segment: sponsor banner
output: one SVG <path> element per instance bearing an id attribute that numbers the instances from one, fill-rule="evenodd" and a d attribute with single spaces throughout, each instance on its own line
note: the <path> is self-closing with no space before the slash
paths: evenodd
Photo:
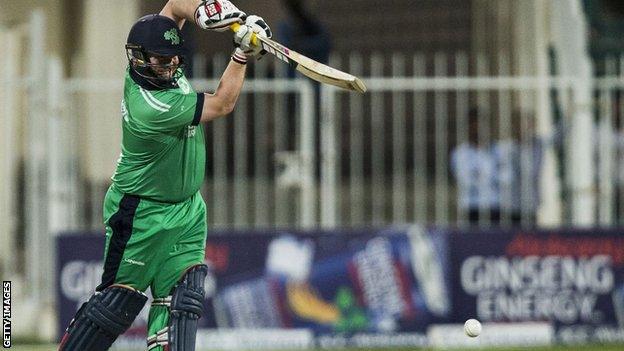
<path id="1" fill-rule="evenodd" d="M 262 349 L 285 350 L 310 349 L 314 347 L 314 336 L 309 329 L 199 329 L 197 336 L 197 346 L 210 345 L 210 349 L 221 350 L 245 350 Z"/>
<path id="2" fill-rule="evenodd" d="M 406 347 L 445 343 L 449 346 L 473 342 L 464 335 L 462 325 L 468 318 L 477 318 L 487 326 L 478 340 L 492 345 L 518 342 L 524 346 L 537 341 L 527 337 L 505 339 L 511 326 L 533 322 L 546 323 L 552 329 L 528 329 L 541 341 L 551 338 L 560 343 L 624 341 L 624 233 L 617 230 L 579 230 L 529 231 L 505 230 L 446 231 L 412 226 L 376 229 L 319 231 L 292 231 L 288 230 L 210 233 L 207 240 L 205 261 L 211 269 L 206 281 L 205 313 L 200 322 L 199 345 L 245 345 L 272 348 L 303 348 L 312 344 L 316 348 L 373 347 Z M 59 338 L 79 306 L 88 299 L 101 279 L 104 235 L 61 235 L 58 240 L 58 264 Z M 116 343 L 118 348 L 145 345 L 145 330 L 148 308 L 144 308 L 129 332 Z M 445 322 L 458 325 L 439 326 Z"/>
<path id="3" fill-rule="evenodd" d="M 390 333 L 357 333 L 353 335 L 337 334 L 329 334 L 317 336 L 317 348 L 323 349 L 352 348 L 368 349 L 373 348 L 382 348 L 395 347 L 399 348 L 420 347 L 424 347 L 428 346 L 428 342 L 426 334 L 422 332 L 394 332 Z"/>
<path id="4" fill-rule="evenodd" d="M 429 341 L 429 346 L 435 348 L 479 348 L 497 346 L 513 347 L 540 346 L 550 345 L 554 337 L 554 330 L 551 323 L 522 322 L 524 323 L 487 323 L 483 324 L 483 329 L 480 336 L 473 338 L 467 337 L 464 332 L 464 324 L 451 324 L 431 325 L 427 333 L 427 337 Z"/>
<path id="5" fill-rule="evenodd" d="M 211 233 L 207 238 L 206 261 L 211 270 L 206 280 L 205 314 L 200 321 L 199 345 L 207 345 L 264 346 L 271 348 L 302 348 L 315 345 L 323 347 L 350 346 L 366 347 L 385 346 L 426 346 L 426 329 L 432 323 L 446 322 L 450 316 L 449 268 L 446 264 L 444 234 L 432 236 L 420 226 L 398 228 L 328 231 L 268 231 Z M 104 235 L 61 235 L 58 240 L 58 288 L 60 317 L 59 338 L 79 306 L 88 299 L 101 279 Z M 140 342 L 144 344 L 147 307 L 130 330 L 115 343 L 118 348 L 131 347 Z"/>
<path id="6" fill-rule="evenodd" d="M 317 335 L 347 335 L 383 333 L 424 332 L 430 323 L 444 321 L 449 315 L 450 304 L 446 278 L 448 269 L 443 258 L 444 240 L 434 240 L 419 226 L 378 230 L 327 232 L 296 232 L 242 233 L 208 237 L 206 256 L 212 267 L 211 283 L 206 295 L 211 302 L 206 317 L 209 327 L 254 329 L 263 328 L 307 328 Z"/>
<path id="7" fill-rule="evenodd" d="M 450 234 L 449 245 L 453 286 L 453 320 L 460 323 L 469 318 L 476 318 L 483 322 L 515 322 L 546 321 L 554 324 L 557 341 L 565 343 L 586 342 L 621 341 L 624 324 L 624 236 L 622 231 L 610 230 L 498 231 L 455 232 Z"/>
<path id="8" fill-rule="evenodd" d="M 61 235 L 57 240 L 57 296 L 59 316 L 58 335 L 62 336 L 78 308 L 92 295 L 95 288 L 101 281 L 103 267 L 102 263 L 104 250 L 104 235 L 91 235 L 78 234 L 74 235 Z"/>

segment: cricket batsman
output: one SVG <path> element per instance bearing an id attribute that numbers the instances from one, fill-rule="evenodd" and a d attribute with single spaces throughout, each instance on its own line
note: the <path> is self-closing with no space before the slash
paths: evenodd
<path id="1" fill-rule="evenodd" d="M 160 13 L 142 17 L 133 25 L 128 36 L 126 48 L 129 63 L 125 77 L 124 95 L 121 104 L 122 143 L 120 157 L 104 202 L 104 220 L 106 231 L 105 259 L 102 280 L 92 297 L 80 307 L 60 343 L 59 351 L 107 351 L 118 336 L 127 330 L 148 299 L 144 292 L 149 287 L 154 298 L 149 312 L 147 350 L 195 351 L 197 323 L 202 314 L 204 283 L 208 267 L 203 264 L 207 231 L 206 206 L 199 192 L 204 177 L 205 165 L 204 131 L 201 124 L 228 114 L 233 110 L 244 82 L 247 60 L 260 57 L 264 52 L 251 43 L 252 35 L 272 37 L 271 31 L 263 19 L 257 16 L 248 16 L 227 0 L 169 0 Z M 187 19 L 205 30 L 227 31 L 234 22 L 242 26 L 234 35 L 235 50 L 214 94 L 196 93 L 191 87 L 182 70 L 185 60 L 184 42 L 180 30 Z"/>

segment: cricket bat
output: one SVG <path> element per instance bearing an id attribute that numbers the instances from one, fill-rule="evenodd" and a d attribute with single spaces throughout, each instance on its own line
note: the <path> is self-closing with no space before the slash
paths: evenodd
<path id="1" fill-rule="evenodd" d="M 289 64 L 304 75 L 314 80 L 319 82 L 336 86 L 345 89 L 363 93 L 367 91 L 366 86 L 360 78 L 318 62 L 290 49 L 271 39 L 265 37 L 253 35 L 252 42 L 255 45 L 260 44 L 263 49 L 285 62 Z M 235 33 L 240 28 L 240 24 L 236 23 L 230 27 Z"/>

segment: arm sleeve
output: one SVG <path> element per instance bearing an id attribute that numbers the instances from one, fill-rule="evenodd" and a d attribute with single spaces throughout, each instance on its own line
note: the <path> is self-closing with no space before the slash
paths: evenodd
<path id="1" fill-rule="evenodd" d="M 204 102 L 204 98 L 205 98 L 203 93 L 197 93 L 196 96 L 197 98 L 193 121 L 192 121 L 191 125 L 195 126 L 199 125 L 201 119 L 203 108 Z"/>
<path id="2" fill-rule="evenodd" d="M 182 94 L 175 92 L 159 91 L 161 92 L 151 92 L 141 88 L 141 104 L 131 113 L 140 119 L 142 123 L 152 129 L 160 131 L 167 131 L 174 130 L 191 125 L 195 126 L 199 124 L 201 117 L 204 102 L 204 98 L 203 94 Z"/>

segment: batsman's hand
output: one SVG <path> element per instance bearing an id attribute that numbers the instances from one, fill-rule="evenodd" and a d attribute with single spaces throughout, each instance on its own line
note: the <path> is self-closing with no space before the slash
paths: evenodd
<path id="1" fill-rule="evenodd" d="M 255 15 L 249 15 L 246 19 L 244 24 L 240 26 L 234 35 L 234 44 L 237 48 L 235 53 L 242 54 L 248 58 L 254 57 L 258 59 L 262 57 L 266 52 L 257 40 L 255 45 L 253 40 L 254 36 L 260 36 L 270 38 L 272 37 L 272 31 L 263 18 Z"/>
<path id="2" fill-rule="evenodd" d="M 195 13 L 195 18 L 197 25 L 203 29 L 222 32 L 228 30 L 233 23 L 243 24 L 247 17 L 246 13 L 240 10 L 232 3 L 228 0 L 204 0 L 196 10 Z"/>

